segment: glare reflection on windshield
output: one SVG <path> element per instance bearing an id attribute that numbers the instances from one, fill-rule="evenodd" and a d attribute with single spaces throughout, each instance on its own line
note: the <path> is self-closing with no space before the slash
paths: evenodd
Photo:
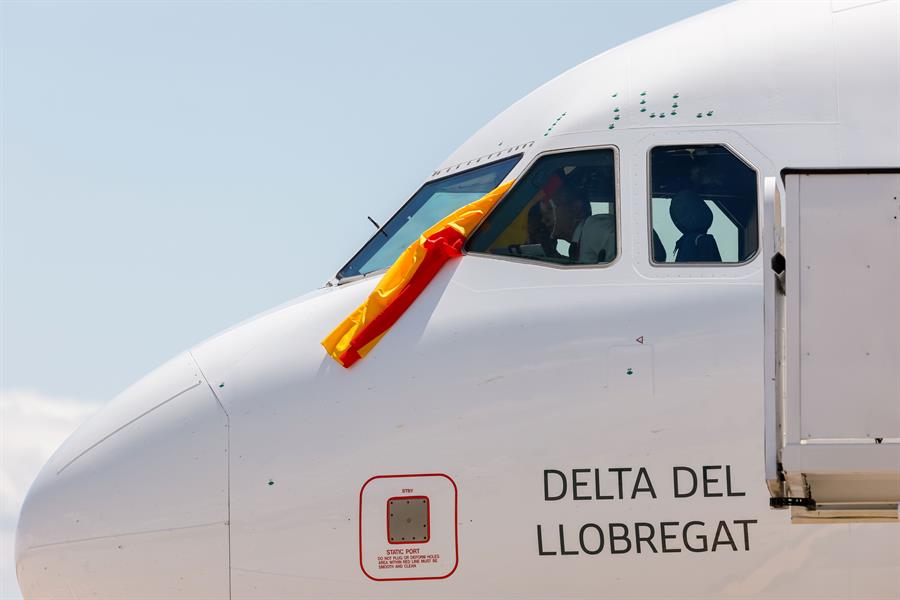
<path id="1" fill-rule="evenodd" d="M 406 248 L 426 229 L 457 209 L 479 198 L 500 184 L 522 156 L 518 155 L 425 184 L 384 226 L 380 232 L 373 236 L 337 275 L 339 279 L 370 273 L 389 267 Z"/>

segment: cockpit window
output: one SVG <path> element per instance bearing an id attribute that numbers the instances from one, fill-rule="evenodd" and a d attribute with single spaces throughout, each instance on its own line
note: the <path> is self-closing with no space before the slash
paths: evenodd
<path id="1" fill-rule="evenodd" d="M 605 264 L 613 261 L 618 253 L 617 233 L 615 155 L 613 149 L 597 149 L 547 155 L 535 164 L 477 230 L 468 247 L 469 251 L 565 265 Z"/>
<path id="2" fill-rule="evenodd" d="M 650 151 L 650 211 L 652 227 L 652 255 L 654 264 L 710 263 L 715 264 L 745 262 L 757 253 L 758 245 L 757 182 L 756 172 L 728 149 L 720 145 L 655 147 Z"/>
<path id="3" fill-rule="evenodd" d="M 517 155 L 425 184 L 366 244 L 336 276 L 340 279 L 369 273 L 389 267 L 408 246 L 427 229 L 457 209 L 478 199 L 499 185 L 522 156 Z"/>

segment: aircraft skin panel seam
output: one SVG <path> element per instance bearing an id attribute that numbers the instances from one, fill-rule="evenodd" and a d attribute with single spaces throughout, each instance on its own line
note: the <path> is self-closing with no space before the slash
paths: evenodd
<path id="1" fill-rule="evenodd" d="M 143 535 L 147 535 L 183 531 L 227 525 L 227 523 L 219 520 L 214 522 L 176 527 L 163 528 L 157 529 L 132 531 L 108 535 L 89 537 L 62 541 L 36 545 L 28 547 L 25 551 L 31 551 L 45 548 L 69 545 L 108 539 L 115 539 Z"/>
<path id="2" fill-rule="evenodd" d="M 79 459 L 115 435 L 136 422 L 140 419 L 188 392 L 196 388 L 201 385 L 202 381 L 198 381 L 187 388 L 180 391 L 172 396 L 140 414 L 114 430 L 78 454 L 59 469 L 56 474 L 59 475 L 67 468 Z"/>
<path id="3" fill-rule="evenodd" d="M 231 435 L 230 416 L 215 389 L 210 383 L 208 378 L 199 362 L 191 350 L 187 353 L 198 370 L 202 378 L 206 383 L 212 395 L 215 399 L 220 409 L 225 416 L 225 425 L 226 431 L 225 442 L 226 472 L 225 470 L 226 516 L 227 538 L 227 565 L 228 597 L 232 598 L 232 586 L 231 535 L 231 456 L 230 447 Z"/>

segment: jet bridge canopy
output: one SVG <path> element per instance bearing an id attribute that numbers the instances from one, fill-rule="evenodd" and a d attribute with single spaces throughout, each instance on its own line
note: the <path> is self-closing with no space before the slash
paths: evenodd
<path id="1" fill-rule="evenodd" d="M 794 521 L 819 518 L 846 519 L 897 519 L 900 500 L 900 198 L 900 170 L 872 171 L 817 171 L 784 173 L 785 199 L 775 194 L 773 221 L 775 255 L 767 299 L 773 328 L 774 406 L 767 424 L 773 444 L 768 472 L 778 478 L 769 482 L 774 507 L 792 506 Z"/>

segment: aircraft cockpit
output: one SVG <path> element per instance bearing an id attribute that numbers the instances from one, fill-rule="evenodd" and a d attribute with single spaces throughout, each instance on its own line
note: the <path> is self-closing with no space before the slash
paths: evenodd
<path id="1" fill-rule="evenodd" d="M 615 155 L 611 148 L 549 154 L 539 159 L 522 180 L 487 218 L 469 244 L 469 251 L 494 255 L 524 257 L 534 260 L 565 265 L 612 263 L 617 255 L 617 205 Z"/>
<path id="2" fill-rule="evenodd" d="M 610 147 L 554 152 L 538 157 L 473 234 L 466 247 L 467 252 L 561 266 L 607 266 L 615 261 L 623 244 L 620 225 L 620 186 L 616 150 Z M 656 266 L 686 264 L 741 264 L 755 256 L 759 245 L 756 171 L 723 144 L 657 146 L 648 151 L 649 198 L 647 202 L 651 263 Z M 483 196 L 500 184 L 523 157 L 516 155 L 427 183 L 374 235 L 337 275 L 338 280 L 364 275 L 386 269 L 424 230 L 455 210 Z"/>

